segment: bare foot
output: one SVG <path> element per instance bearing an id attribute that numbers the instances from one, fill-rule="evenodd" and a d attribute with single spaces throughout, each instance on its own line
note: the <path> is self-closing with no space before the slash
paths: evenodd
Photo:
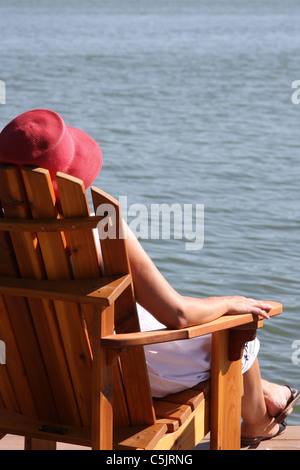
<path id="1" fill-rule="evenodd" d="M 262 379 L 263 390 L 265 401 L 269 414 L 274 417 L 278 415 L 286 406 L 291 397 L 291 391 L 287 386 L 275 384 Z"/>
<path id="2" fill-rule="evenodd" d="M 279 424 L 275 423 L 273 419 L 271 419 L 268 423 L 267 425 L 263 423 L 259 424 L 255 423 L 256 424 L 251 424 L 243 422 L 242 425 L 241 430 L 241 434 L 242 438 L 255 438 L 259 437 L 270 438 L 274 437 L 278 432 L 279 430 Z"/>

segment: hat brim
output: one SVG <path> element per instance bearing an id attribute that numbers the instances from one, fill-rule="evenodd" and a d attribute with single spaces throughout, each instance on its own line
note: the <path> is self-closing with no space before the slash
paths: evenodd
<path id="1" fill-rule="evenodd" d="M 73 127 L 67 126 L 68 131 L 73 139 L 74 145 L 74 153 L 73 158 L 69 166 L 65 171 L 65 173 L 83 180 L 86 188 L 92 184 L 100 172 L 102 165 L 102 153 L 100 148 L 96 141 L 85 132 Z"/>

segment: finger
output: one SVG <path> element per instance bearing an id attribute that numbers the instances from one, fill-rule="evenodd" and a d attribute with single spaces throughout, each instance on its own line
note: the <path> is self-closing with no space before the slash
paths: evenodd
<path id="1" fill-rule="evenodd" d="M 273 306 L 270 304 L 266 302 L 260 301 L 256 304 L 257 307 L 262 309 L 268 311 L 272 310 Z"/>
<path id="2" fill-rule="evenodd" d="M 260 316 L 264 318 L 265 319 L 270 319 L 270 318 L 267 312 L 263 309 L 256 307 L 254 307 L 251 312 L 252 314 Z"/>

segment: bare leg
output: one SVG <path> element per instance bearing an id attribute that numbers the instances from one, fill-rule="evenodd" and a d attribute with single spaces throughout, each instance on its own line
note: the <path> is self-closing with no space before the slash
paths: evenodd
<path id="1" fill-rule="evenodd" d="M 271 437 L 278 433 L 279 425 L 274 423 L 274 419 L 269 413 L 266 405 L 258 360 L 256 359 L 251 368 L 243 375 L 244 385 L 244 395 L 242 401 L 242 416 L 243 420 L 242 427 L 242 436 L 245 437 L 260 437 L 258 436 Z"/>

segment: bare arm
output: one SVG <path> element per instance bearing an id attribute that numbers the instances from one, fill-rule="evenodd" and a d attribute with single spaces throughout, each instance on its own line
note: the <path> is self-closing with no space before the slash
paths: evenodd
<path id="1" fill-rule="evenodd" d="M 238 296 L 228 297 L 213 297 L 202 299 L 191 297 L 184 297 L 174 290 L 156 267 L 134 235 L 127 226 L 127 243 L 129 259 L 135 288 L 136 299 L 138 303 L 151 313 L 158 321 L 167 326 L 173 328 L 181 328 L 210 321 L 228 313 L 251 313 L 262 317 L 268 319 L 267 313 L 272 307 L 270 304 L 252 299 Z"/>

